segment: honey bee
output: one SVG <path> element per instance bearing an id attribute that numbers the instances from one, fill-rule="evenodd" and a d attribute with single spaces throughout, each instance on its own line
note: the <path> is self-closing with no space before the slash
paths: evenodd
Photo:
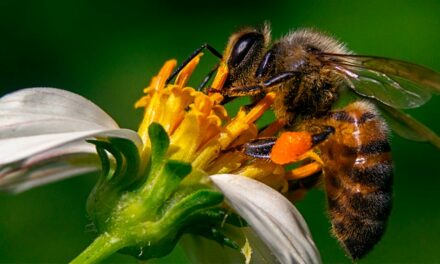
<path id="1" fill-rule="evenodd" d="M 378 57 L 355 55 L 340 42 L 325 34 L 312 29 L 302 29 L 294 31 L 272 43 L 269 26 L 261 28 L 245 28 L 231 35 L 223 55 L 206 44 L 196 51 L 192 57 L 206 47 L 222 60 L 214 80 L 215 88 L 207 89 L 209 93 L 217 92 L 222 94 L 226 102 L 235 97 L 250 96 L 257 101 L 272 91 L 276 94 L 273 107 L 276 116 L 286 130 L 278 137 L 259 138 L 242 146 L 243 152 L 251 157 L 269 159 L 278 164 L 285 164 L 304 159 L 302 147 L 317 155 L 308 155 L 309 161 L 296 171 L 295 185 L 301 187 L 306 177 L 322 173 L 328 202 L 328 207 L 333 233 L 349 256 L 355 260 L 364 257 L 381 238 L 385 230 L 392 205 L 393 168 L 389 140 L 389 126 L 405 138 L 429 141 L 440 149 L 440 138 L 426 127 L 398 109 L 414 108 L 422 105 L 430 99 L 432 93 L 440 93 L 440 74 L 421 66 L 398 60 Z M 379 115 L 379 111 L 387 118 L 387 122 Z"/>
<path id="2" fill-rule="evenodd" d="M 258 98 L 269 92 L 275 92 L 276 96 L 273 108 L 278 119 L 283 119 L 288 130 L 310 131 L 317 127 L 334 127 L 334 133 L 317 146 L 322 163 L 322 169 L 333 233 L 353 260 L 358 259 L 367 254 L 383 235 L 392 205 L 392 185 L 393 171 L 388 126 L 380 116 L 376 107 L 370 100 L 354 101 L 336 111 L 338 100 L 345 93 L 354 92 L 377 103 L 381 104 L 384 111 L 405 125 L 410 132 L 422 139 L 429 139 L 439 147 L 440 139 L 419 123 L 394 108 L 416 108 L 429 100 L 431 93 L 440 91 L 440 75 L 426 68 L 401 61 L 375 57 L 353 55 L 343 44 L 322 33 L 308 29 L 294 31 L 271 45 L 269 29 L 266 27 L 261 30 L 250 28 L 244 29 L 232 35 L 225 51 L 223 58 L 229 72 L 220 93 L 228 97 L 245 96 L 254 96 Z M 248 155 L 274 159 L 273 149 L 260 147 L 267 146 L 270 141 L 266 138 L 249 143 L 244 149 Z M 286 143 L 287 141 L 274 138 L 273 145 Z"/>

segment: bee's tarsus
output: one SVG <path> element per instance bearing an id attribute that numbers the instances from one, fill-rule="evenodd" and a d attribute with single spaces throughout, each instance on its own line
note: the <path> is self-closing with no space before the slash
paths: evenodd
<path id="1" fill-rule="evenodd" d="M 263 159 L 270 159 L 270 154 L 274 145 L 278 138 L 274 137 L 268 137 L 266 138 L 259 138 L 252 141 L 243 145 L 242 149 L 243 153 L 251 157 Z"/>
<path id="2" fill-rule="evenodd" d="M 197 88 L 198 91 L 201 91 L 206 85 L 212 77 L 214 73 L 218 70 L 219 66 L 218 62 L 213 69 L 212 68 L 204 78 L 200 84 Z"/>

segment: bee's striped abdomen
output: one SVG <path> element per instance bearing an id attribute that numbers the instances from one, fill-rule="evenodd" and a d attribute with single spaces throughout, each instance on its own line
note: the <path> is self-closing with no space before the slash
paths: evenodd
<path id="1" fill-rule="evenodd" d="M 341 111 L 332 112 L 326 122 L 335 128 L 335 134 L 320 147 L 324 164 L 325 186 L 327 193 L 329 210 L 333 232 L 350 256 L 354 259 L 359 259 L 369 252 L 382 236 L 385 229 L 392 204 L 392 186 L 393 170 L 388 137 L 388 130 L 385 123 L 378 115 L 376 110 L 372 104 L 365 102 L 354 102 Z"/>

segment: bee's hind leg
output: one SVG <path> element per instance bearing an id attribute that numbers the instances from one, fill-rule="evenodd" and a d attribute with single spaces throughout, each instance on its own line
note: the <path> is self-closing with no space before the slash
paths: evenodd
<path id="1" fill-rule="evenodd" d="M 283 132 L 280 137 L 268 137 L 258 138 L 235 148 L 238 149 L 248 156 L 263 159 L 268 159 L 277 164 L 283 165 L 296 162 L 304 159 L 314 154 L 306 154 L 311 153 L 312 148 L 324 140 L 335 131 L 333 127 L 327 127 L 321 132 L 316 134 L 312 134 L 303 131 L 297 132 Z M 317 155 L 313 158 L 321 160 Z"/>

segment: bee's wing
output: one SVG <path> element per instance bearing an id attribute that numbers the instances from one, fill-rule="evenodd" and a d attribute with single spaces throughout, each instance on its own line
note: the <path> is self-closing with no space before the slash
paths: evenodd
<path id="1" fill-rule="evenodd" d="M 391 129 L 401 136 L 408 139 L 418 141 L 428 141 L 439 149 L 440 149 L 440 138 L 437 134 L 421 123 L 409 115 L 397 109 L 381 104 L 380 103 L 379 107 L 388 124 L 390 125 Z"/>
<path id="2" fill-rule="evenodd" d="M 415 108 L 427 102 L 430 98 L 432 93 L 440 93 L 440 74 L 422 66 L 398 60 L 378 57 L 340 54 L 329 54 L 325 53 L 321 55 L 331 65 L 344 76 L 345 80 L 352 89 L 361 95 L 375 99 L 389 106 L 402 109 L 409 108 Z"/>
<path id="3" fill-rule="evenodd" d="M 417 141 L 425 141 L 429 142 L 435 146 L 440 150 L 440 138 L 435 132 L 431 130 L 423 124 L 415 119 L 411 116 L 401 110 L 388 106 L 380 102 L 376 101 L 376 105 L 379 109 L 381 113 L 381 116 L 385 118 L 386 122 L 393 131 L 402 137 L 410 140 Z M 340 95 L 339 99 L 334 106 L 334 109 L 340 109 L 345 107 L 349 104 L 359 100 L 362 100 L 362 96 L 358 95 L 352 90 L 344 90 Z"/>
<path id="4" fill-rule="evenodd" d="M 384 104 L 378 104 L 387 122 L 396 133 L 405 138 L 418 141 L 428 141 L 440 149 L 440 138 L 437 134 L 421 123 L 407 114 L 397 109 L 414 108 L 426 103 L 430 98 L 432 93 L 436 94 L 440 94 L 440 74 L 422 66 L 398 60 L 369 56 L 338 54 L 322 54 L 326 59 L 336 70 L 340 72 L 348 84 L 357 94 L 375 99 Z"/>

